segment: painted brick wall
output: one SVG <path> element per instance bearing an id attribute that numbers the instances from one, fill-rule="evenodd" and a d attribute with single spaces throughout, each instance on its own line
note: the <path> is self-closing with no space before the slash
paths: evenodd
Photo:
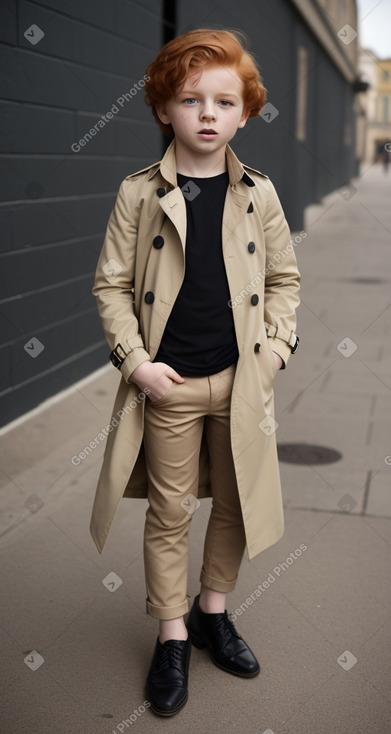
<path id="1" fill-rule="evenodd" d="M 120 182 L 126 175 L 160 158 L 162 149 L 161 134 L 140 91 L 131 96 L 130 89 L 145 75 L 145 67 L 162 45 L 162 7 L 160 2 L 135 2 L 120 0 L 55 0 L 35 2 L 2 2 L 0 30 L 1 204 L 0 276 L 1 280 L 0 414 L 3 425 L 107 362 L 108 351 L 91 290 L 96 264 L 107 222 Z M 102 117 L 106 118 L 85 146 L 78 143 Z M 118 101 L 126 91 L 129 101 Z"/>

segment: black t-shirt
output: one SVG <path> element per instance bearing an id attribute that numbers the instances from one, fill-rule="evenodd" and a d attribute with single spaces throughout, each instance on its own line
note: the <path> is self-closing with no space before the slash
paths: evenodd
<path id="1" fill-rule="evenodd" d="M 222 250 L 222 218 L 226 194 L 229 183 L 229 175 L 227 171 L 215 176 L 206 178 L 191 177 L 177 173 L 177 181 L 186 201 L 187 225 L 185 256 L 185 277 L 167 323 L 155 360 L 165 362 L 183 376 L 204 376 L 216 373 L 237 362 L 238 352 L 232 310 L 228 304 L 230 297 Z"/>

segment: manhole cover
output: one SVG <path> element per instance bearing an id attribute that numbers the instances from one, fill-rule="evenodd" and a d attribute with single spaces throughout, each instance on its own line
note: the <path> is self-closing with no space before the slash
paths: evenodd
<path id="1" fill-rule="evenodd" d="M 295 464 L 326 464 L 336 462 L 342 458 L 342 454 L 336 450 L 321 446 L 316 445 L 298 444 L 292 444 L 278 445 L 278 457 L 280 461 Z"/>

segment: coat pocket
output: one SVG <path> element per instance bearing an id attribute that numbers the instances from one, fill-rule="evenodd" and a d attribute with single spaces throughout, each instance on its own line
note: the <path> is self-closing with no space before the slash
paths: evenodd
<path id="1" fill-rule="evenodd" d="M 271 363 L 272 377 L 274 382 L 275 377 L 276 378 L 278 370 L 275 358 L 272 350 L 270 344 L 268 337 L 264 338 L 265 350 L 267 354 L 267 360 L 268 358 L 270 365 Z"/>

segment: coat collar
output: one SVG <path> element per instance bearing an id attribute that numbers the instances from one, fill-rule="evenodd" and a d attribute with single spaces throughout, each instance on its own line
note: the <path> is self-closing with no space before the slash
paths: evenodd
<path id="1" fill-rule="evenodd" d="M 151 170 L 148 176 L 148 180 L 152 179 L 159 169 L 164 179 L 170 184 L 175 187 L 177 186 L 176 169 L 176 157 L 175 153 L 176 147 L 175 137 L 169 145 L 157 167 Z M 249 186 L 256 186 L 255 182 L 245 170 L 242 163 L 240 162 L 230 146 L 227 143 L 225 152 L 230 185 L 232 186 L 242 180 Z"/>

